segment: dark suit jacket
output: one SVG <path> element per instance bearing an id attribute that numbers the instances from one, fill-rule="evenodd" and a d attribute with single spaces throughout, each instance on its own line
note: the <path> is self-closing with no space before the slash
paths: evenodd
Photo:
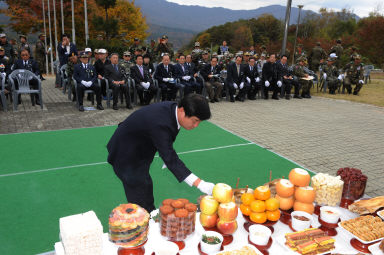
<path id="1" fill-rule="evenodd" d="M 255 83 L 255 78 L 259 77 L 259 75 L 256 64 L 253 67 L 252 72 L 250 69 L 250 65 L 246 65 L 245 68 L 245 76 L 250 78 L 251 82 L 251 83 Z"/>
<path id="2" fill-rule="evenodd" d="M 285 66 L 280 62 L 277 63 L 278 80 L 282 81 L 284 76 L 293 76 L 291 71 L 288 68 L 288 64 L 285 65 Z"/>
<path id="3" fill-rule="evenodd" d="M 190 75 L 193 76 L 197 71 L 195 64 L 192 62 L 190 63 L 185 63 L 186 68 L 188 68 Z"/>
<path id="4" fill-rule="evenodd" d="M 275 63 L 268 62 L 263 65 L 262 74 L 263 83 L 264 82 L 268 80 L 270 82 L 277 82 L 278 78 L 278 68 L 276 63 Z"/>
<path id="5" fill-rule="evenodd" d="M 217 81 L 219 80 L 214 78 L 212 79 L 208 78 L 208 75 L 213 74 L 219 74 L 220 76 L 221 68 L 218 64 L 213 70 L 213 72 L 212 73 L 212 68 L 211 64 L 206 64 L 202 69 L 200 73 L 203 77 L 205 81 Z"/>
<path id="6" fill-rule="evenodd" d="M 147 67 L 143 65 L 143 72 L 144 76 L 142 75 L 141 74 L 141 73 L 138 66 L 136 65 L 135 65 L 131 67 L 131 78 L 135 81 L 136 85 L 140 84 L 140 82 L 149 82 L 152 84 L 153 82 L 150 76 L 149 71 Z"/>
<path id="7" fill-rule="evenodd" d="M 179 131 L 177 125 L 175 110 L 178 103 L 172 102 L 161 102 L 144 107 L 134 112 L 125 120 L 120 124 L 111 138 L 107 146 L 109 154 L 108 161 L 112 166 L 117 176 L 124 181 L 130 183 L 135 183 L 136 180 L 148 175 L 150 166 L 157 151 L 164 162 L 179 182 L 182 182 L 191 172 L 180 159 L 173 148 L 173 144 Z"/>
<path id="8" fill-rule="evenodd" d="M 124 73 L 124 68 L 123 68 L 118 64 L 117 63 L 118 69 L 118 71 L 114 68 L 112 64 L 109 64 L 105 66 L 104 71 L 104 76 L 108 81 L 111 86 L 113 83 L 113 81 L 120 81 L 125 80 Z"/>
<path id="9" fill-rule="evenodd" d="M 23 69 L 24 69 L 28 70 L 32 72 L 38 76 L 40 75 L 40 72 L 38 64 L 35 60 L 31 59 L 28 60 L 28 63 L 26 67 L 24 65 L 24 61 L 22 59 L 18 59 L 14 64 L 12 70 Z"/>
<path id="10" fill-rule="evenodd" d="M 76 45 L 71 42 L 70 45 L 70 50 L 69 54 L 66 49 L 62 47 L 62 43 L 60 42 L 57 47 L 58 52 L 59 56 L 60 67 L 64 65 L 65 64 L 67 64 L 69 56 L 73 55 L 72 54 L 78 55 L 78 54 L 77 50 Z"/>
<path id="11" fill-rule="evenodd" d="M 182 79 L 181 78 L 184 76 L 191 76 L 193 75 L 189 73 L 189 69 L 184 63 L 183 67 L 184 65 L 184 72 L 182 67 L 179 63 L 175 65 L 174 65 L 176 74 L 175 72 L 176 78 Z"/>
<path id="12" fill-rule="evenodd" d="M 95 84 L 97 80 L 97 74 L 95 69 L 94 66 L 93 66 L 89 64 L 88 65 L 87 69 L 84 68 L 82 63 L 79 63 L 74 66 L 73 78 L 77 81 L 80 86 L 82 80 L 87 81 L 92 81 L 93 84 Z"/>
<path id="13" fill-rule="evenodd" d="M 240 75 L 238 75 L 237 71 L 237 67 L 235 62 L 229 64 L 227 70 L 227 83 L 230 84 L 236 83 L 238 85 L 245 80 L 245 69 L 244 65 L 240 65 Z"/>
<path id="14" fill-rule="evenodd" d="M 162 79 L 165 78 L 175 78 L 176 74 L 176 71 L 173 65 L 171 64 L 168 65 L 168 73 L 166 70 L 163 64 L 164 63 L 162 63 L 158 65 L 155 73 L 155 80 L 156 78 L 159 82 L 163 82 Z"/>
<path id="15" fill-rule="evenodd" d="M 101 75 L 103 78 L 105 75 L 105 66 L 111 64 L 110 60 L 106 59 L 107 60 L 103 63 L 99 58 L 95 63 L 94 66 L 97 73 L 97 75 Z"/>

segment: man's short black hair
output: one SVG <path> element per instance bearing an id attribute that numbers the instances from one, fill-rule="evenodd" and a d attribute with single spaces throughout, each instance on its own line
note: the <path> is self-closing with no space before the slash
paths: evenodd
<path id="1" fill-rule="evenodd" d="M 288 59 L 288 56 L 284 54 L 284 55 L 281 56 L 281 60 L 284 56 L 285 57 Z"/>
<path id="2" fill-rule="evenodd" d="M 211 116 L 210 108 L 208 102 L 206 98 L 199 94 L 189 94 L 183 98 L 179 101 L 178 106 L 179 108 L 183 108 L 187 117 L 190 117 L 194 116 L 200 119 L 201 121 L 209 119 Z"/>
<path id="3" fill-rule="evenodd" d="M 143 55 L 140 54 L 136 56 L 136 60 L 140 57 L 143 59 L 144 58 Z"/>
<path id="4" fill-rule="evenodd" d="M 218 57 L 215 56 L 211 58 L 211 62 L 213 59 L 217 59 L 215 60 L 218 61 Z"/>
<path id="5" fill-rule="evenodd" d="M 67 37 L 69 40 L 70 38 L 69 34 L 62 34 L 61 39 L 64 39 L 62 38 Z"/>

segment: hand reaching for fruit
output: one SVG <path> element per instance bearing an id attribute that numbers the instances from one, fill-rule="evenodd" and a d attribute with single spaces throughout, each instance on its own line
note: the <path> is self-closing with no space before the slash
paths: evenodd
<path id="1" fill-rule="evenodd" d="M 212 193 L 213 187 L 216 186 L 212 183 L 203 181 L 202 179 L 197 187 L 200 191 L 208 195 L 211 195 Z"/>

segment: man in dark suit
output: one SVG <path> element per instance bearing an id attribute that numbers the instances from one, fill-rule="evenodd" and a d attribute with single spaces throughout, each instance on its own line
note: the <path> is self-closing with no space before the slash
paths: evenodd
<path id="1" fill-rule="evenodd" d="M 174 66 L 170 63 L 170 56 L 166 54 L 162 56 L 162 63 L 158 65 L 155 74 L 155 79 L 157 79 L 162 93 L 162 101 L 172 101 L 176 99 L 176 96 L 178 88 L 177 87 L 175 77 L 176 79 L 176 74 Z"/>
<path id="2" fill-rule="evenodd" d="M 235 62 L 228 65 L 227 76 L 227 85 L 229 89 L 230 99 L 231 103 L 235 101 L 234 95 L 236 94 L 236 90 L 239 89 L 239 91 L 236 97 L 236 100 L 243 102 L 246 93 L 246 89 L 244 84 L 245 80 L 245 69 L 243 65 L 241 64 L 242 62 L 242 56 L 236 56 Z"/>
<path id="3" fill-rule="evenodd" d="M 185 181 L 189 186 L 195 186 L 204 193 L 211 194 L 214 184 L 202 181 L 191 172 L 179 158 L 173 147 L 173 144 L 179 131 L 180 127 L 190 130 L 196 128 L 200 122 L 210 118 L 210 111 L 209 106 L 206 100 L 203 96 L 196 94 L 190 94 L 182 99 L 179 103 L 173 102 L 163 102 L 144 107 L 134 112 L 124 121 L 120 124 L 111 138 L 107 146 L 109 154 L 108 161 L 112 166 L 116 175 L 119 177 L 123 184 L 128 202 L 138 204 L 150 212 L 155 209 L 153 193 L 153 186 L 149 168 L 157 151 L 167 167 L 173 174 L 179 182 Z"/>
<path id="4" fill-rule="evenodd" d="M 77 89 L 76 93 L 77 93 L 79 107 L 79 111 L 84 111 L 83 103 L 84 91 L 87 90 L 92 90 L 96 93 L 97 109 L 102 110 L 104 109 L 101 102 L 101 90 L 97 82 L 97 75 L 94 66 L 88 64 L 88 55 L 84 52 L 80 57 L 81 63 L 75 65 L 74 68 L 73 77 L 77 82 Z"/>
<path id="5" fill-rule="evenodd" d="M 220 66 L 218 64 L 218 57 L 212 57 L 211 62 L 211 63 L 204 66 L 201 71 L 201 74 L 205 81 L 205 86 L 211 103 L 219 102 L 219 99 L 221 96 L 223 86 L 219 79 L 221 70 Z"/>
<path id="6" fill-rule="evenodd" d="M 94 66 L 97 73 L 97 78 L 101 80 L 101 88 L 102 94 L 105 98 L 106 96 L 106 84 L 104 80 L 105 76 L 105 66 L 111 64 L 111 63 L 109 59 L 107 59 L 107 50 L 105 49 L 99 49 L 98 54 L 98 58 L 95 62 Z"/>
<path id="7" fill-rule="evenodd" d="M 139 97 L 141 105 L 149 105 L 151 100 L 156 94 L 157 90 L 150 75 L 151 75 L 149 71 L 148 67 L 143 65 L 143 56 L 139 54 L 136 58 L 136 65 L 132 66 L 131 69 L 131 76 L 132 78 L 135 82 L 136 87 Z"/>
<path id="8" fill-rule="evenodd" d="M 279 83 L 281 88 L 281 82 L 280 80 L 278 85 L 278 67 L 277 67 L 275 54 L 271 54 L 268 61 L 263 65 L 262 74 L 262 81 L 264 85 L 264 99 L 268 99 L 269 95 L 268 94 L 269 90 L 273 91 L 272 99 L 278 100 L 279 99 L 277 95 L 279 90 Z"/>
<path id="9" fill-rule="evenodd" d="M 12 68 L 12 71 L 19 69 L 24 69 L 30 71 L 36 75 L 38 77 L 40 77 L 40 72 L 38 64 L 35 60 L 31 59 L 30 58 L 29 50 L 25 49 L 20 52 L 20 55 L 21 59 L 17 59 Z M 39 96 L 38 94 L 31 94 L 31 98 L 32 104 L 37 103 L 35 104 L 40 105 L 40 101 Z M 33 79 L 29 81 L 30 87 L 33 89 L 38 89 L 38 81 L 39 80 Z M 18 87 L 17 80 L 15 80 L 15 85 L 17 89 Z"/>
<path id="10" fill-rule="evenodd" d="M 67 64 L 68 60 L 69 57 L 73 55 L 78 55 L 77 49 L 75 44 L 72 43 L 71 44 L 69 35 L 65 34 L 63 34 L 62 37 L 62 41 L 57 47 L 58 52 L 59 56 L 60 67 L 66 64 Z"/>
<path id="11" fill-rule="evenodd" d="M 190 72 L 190 68 L 187 68 L 187 66 L 185 62 L 185 55 L 181 54 L 179 57 L 179 63 L 175 65 L 176 76 L 180 81 L 180 82 L 184 87 L 184 96 L 188 95 L 190 93 L 197 92 L 195 93 L 201 94 L 202 90 L 202 86 L 193 79 L 193 73 Z"/>
<path id="12" fill-rule="evenodd" d="M 111 107 L 115 110 L 119 110 L 117 105 L 119 97 L 120 89 L 124 92 L 127 90 L 126 81 L 124 75 L 124 68 L 122 68 L 119 64 L 119 57 L 117 53 L 112 53 L 110 57 L 111 64 L 106 65 L 105 67 L 104 74 L 106 79 L 107 79 L 109 84 L 109 88 L 112 89 L 113 97 L 113 107 Z M 129 107 L 130 103 L 130 95 L 126 96 L 127 100 L 127 108 Z"/>
<path id="13" fill-rule="evenodd" d="M 248 99 L 252 100 L 256 100 L 256 95 L 259 90 L 259 85 L 260 79 L 256 64 L 256 60 L 254 57 L 250 57 L 248 66 L 247 64 L 245 70 L 246 82 L 245 82 L 248 98 Z"/>
<path id="14" fill-rule="evenodd" d="M 291 70 L 290 72 L 287 62 L 287 56 L 283 55 L 278 63 L 277 62 L 278 68 L 278 80 L 283 83 L 282 84 L 284 90 L 285 98 L 288 100 L 290 99 L 291 89 L 293 85 L 295 88 L 294 97 L 297 98 L 301 98 L 299 95 L 299 83 L 293 79 L 293 75 Z M 284 96 L 284 95 L 280 95 L 283 96 Z"/>

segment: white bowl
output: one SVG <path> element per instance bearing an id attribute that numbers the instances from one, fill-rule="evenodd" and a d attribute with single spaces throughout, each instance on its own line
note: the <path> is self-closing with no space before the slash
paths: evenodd
<path id="1" fill-rule="evenodd" d="M 168 241 L 163 241 L 165 242 L 161 242 L 161 245 L 156 245 L 156 247 L 154 250 L 155 254 L 158 255 L 175 255 L 179 252 L 179 248 L 178 245 L 172 242 Z"/>
<path id="2" fill-rule="evenodd" d="M 270 229 L 267 227 L 262 225 L 254 224 L 256 225 L 251 225 L 249 228 L 249 238 L 251 242 L 257 245 L 263 246 L 267 245 L 272 233 Z"/>
<path id="3" fill-rule="evenodd" d="M 309 228 L 312 222 L 313 218 L 309 213 L 301 211 L 295 211 L 291 213 L 292 224 L 292 228 L 297 231 L 300 231 Z M 307 221 L 305 221 L 297 219 L 293 216 L 303 216 L 309 220 Z"/>
<path id="4" fill-rule="evenodd" d="M 223 240 L 223 236 L 219 233 L 214 231 L 206 231 L 202 234 L 201 238 L 200 245 L 202 252 L 207 253 L 207 254 L 219 252 L 222 245 Z M 204 236 L 202 235 L 210 236 L 214 236 L 219 238 L 221 242 L 218 244 L 210 244 L 203 242 L 202 237 Z"/>
<path id="5" fill-rule="evenodd" d="M 326 223 L 335 224 L 337 223 L 340 217 L 340 213 L 335 208 L 328 206 L 322 206 L 320 209 L 320 216 L 321 220 L 325 221 Z"/>

